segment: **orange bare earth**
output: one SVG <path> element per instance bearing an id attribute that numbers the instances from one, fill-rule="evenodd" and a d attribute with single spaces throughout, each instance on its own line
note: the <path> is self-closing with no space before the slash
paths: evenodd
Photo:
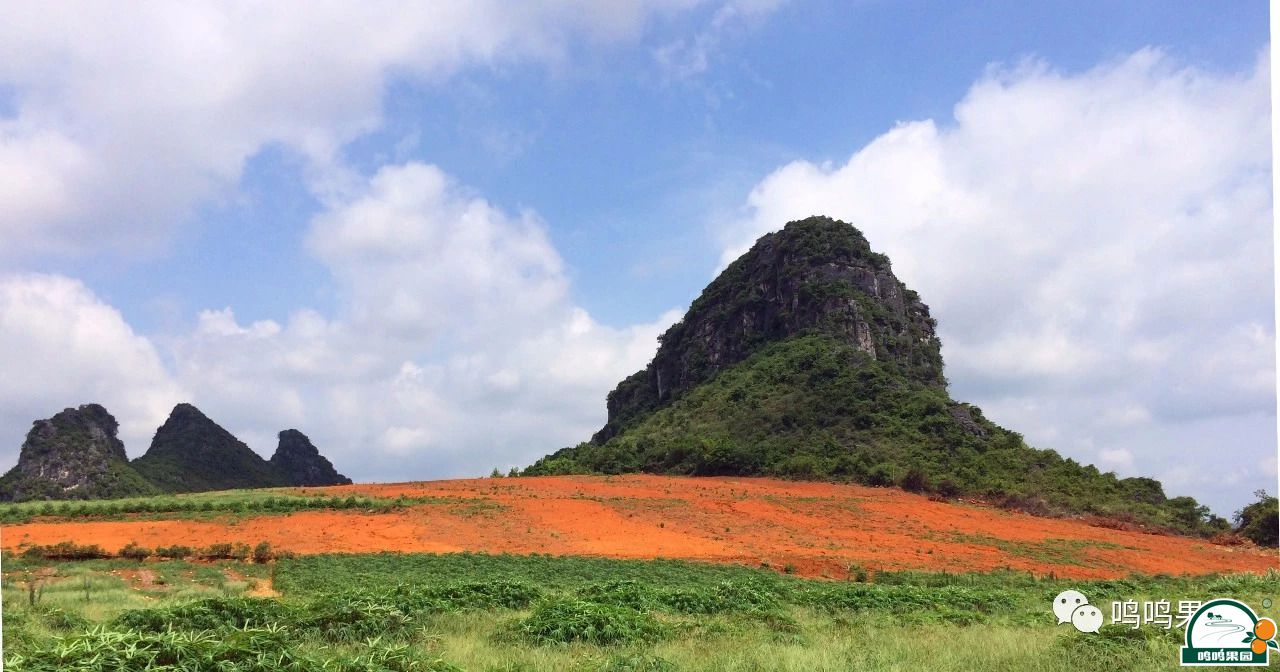
<path id="1" fill-rule="evenodd" d="M 895 489 L 757 478 L 692 478 L 633 475 L 610 477 L 555 477 L 459 480 L 300 489 L 309 493 L 428 497 L 437 499 L 392 513 L 375 514 L 352 511 L 306 511 L 290 514 L 203 520 L 149 520 L 86 522 L 38 522 L 4 527 L 0 541 L 4 548 L 69 541 L 117 550 L 132 540 L 149 547 L 177 544 L 202 547 L 215 542 L 269 543 L 301 554 L 391 551 L 436 552 L 540 553 L 627 558 L 668 558 L 793 568 L 796 574 L 844 579 L 854 566 L 870 570 L 978 571 L 1007 568 L 1074 578 L 1113 578 L 1133 573 L 1198 574 L 1214 572 L 1259 572 L 1280 567 L 1278 553 L 1246 546 L 1218 546 L 1203 540 L 1097 527 L 1078 520 L 1040 518 L 978 505 L 935 501 Z"/>

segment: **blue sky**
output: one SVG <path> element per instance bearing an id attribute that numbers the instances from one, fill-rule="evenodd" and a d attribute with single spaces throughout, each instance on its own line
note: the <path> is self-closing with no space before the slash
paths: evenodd
<path id="1" fill-rule="evenodd" d="M 0 233 L 0 288 L 8 282 L 10 390 L 0 390 L 0 449 L 11 464 L 30 421 L 79 402 L 104 401 L 121 419 L 130 455 L 138 455 L 172 403 L 189 398 L 266 454 L 277 429 L 297 425 L 358 480 L 471 475 L 521 463 L 584 437 L 603 420 L 603 393 L 652 354 L 653 339 L 742 245 L 808 208 L 855 220 L 940 316 L 953 391 L 1033 442 L 1125 474 L 1154 474 L 1226 514 L 1275 481 L 1273 305 L 1270 256 L 1240 271 L 1240 251 L 1271 245 L 1268 139 L 1266 3 L 1136 3 L 728 2 L 533 4 L 519 13 L 481 2 L 411 12 L 340 8 L 302 19 L 271 11 L 252 16 L 217 5 L 101 17 L 59 6 L 0 10 L 0 124 Z M 1185 140 L 1195 164 L 1114 189 L 1164 149 Z M 1216 480 L 1192 456 L 1223 449 L 1241 458 Z M 61 320 L 70 340 L 51 354 L 32 334 Z M 979 244 L 970 258 L 951 256 L 935 242 L 958 233 Z M 1079 180 L 1073 163 L 1119 167 L 1115 179 Z M 1243 295 L 1223 302 L 1203 286 L 1205 277 L 1226 280 Z M 990 121 L 1007 114 L 1042 114 L 1046 128 Z M 1010 193 L 1007 183 L 1044 170 L 1045 176 Z M 1191 291 L 1195 316 L 1173 308 Z M 907 216 L 924 198 L 939 210 Z M 1156 240 L 1152 256 L 1133 252 L 1145 240 Z M 134 25 L 153 30 L 122 45 Z M 1005 140 L 1007 149 L 994 159 L 983 152 Z M 1229 339 L 1205 347 L 1201 331 Z M 1045 215 L 1034 205 L 1066 203 Z"/>

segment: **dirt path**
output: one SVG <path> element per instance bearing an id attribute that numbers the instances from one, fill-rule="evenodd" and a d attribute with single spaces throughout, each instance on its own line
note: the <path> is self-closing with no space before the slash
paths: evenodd
<path id="1" fill-rule="evenodd" d="M 310 493 L 435 497 L 439 501 L 388 514 L 322 511 L 244 518 L 234 525 L 211 521 L 175 520 L 43 523 L 6 526 L 2 540 L 6 548 L 70 540 L 115 550 L 134 540 L 145 546 L 180 544 L 202 546 L 217 542 L 270 542 L 273 547 L 300 553 L 390 551 L 438 552 L 473 551 L 641 558 L 663 557 L 774 566 L 805 575 L 843 578 L 856 569 L 911 569 L 954 572 L 1009 568 L 1076 578 L 1111 578 L 1134 572 L 1188 574 L 1280 568 L 1277 552 L 1245 547 L 1223 547 L 1199 540 L 1094 527 L 1080 521 L 1038 518 L 985 507 L 935 501 L 895 489 L 743 478 L 681 478 L 636 475 L 615 477 L 561 477 L 463 480 L 305 488 Z"/>

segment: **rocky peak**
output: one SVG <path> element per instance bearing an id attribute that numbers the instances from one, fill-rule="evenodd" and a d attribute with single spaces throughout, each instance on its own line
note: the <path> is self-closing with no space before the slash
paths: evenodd
<path id="1" fill-rule="evenodd" d="M 150 493 L 154 490 L 129 467 L 123 443 L 117 438 L 118 422 L 104 407 L 98 404 L 86 404 L 75 408 L 68 408 L 49 418 L 35 421 L 21 448 L 17 465 L 0 480 L 0 497 L 17 501 L 48 498 L 95 498 Z"/>
<path id="2" fill-rule="evenodd" d="M 171 492 L 187 492 L 242 488 L 267 487 L 281 484 L 272 467 L 246 445 L 191 404 L 181 403 L 175 406 L 165 423 L 158 429 L 146 454 L 134 460 L 133 465 L 143 476 L 162 489 Z"/>
<path id="3" fill-rule="evenodd" d="M 337 472 L 330 461 L 322 456 L 306 435 L 295 429 L 287 429 L 279 433 L 278 447 L 269 462 L 286 484 L 298 486 L 318 486 L 351 484 L 351 480 Z"/>
<path id="4" fill-rule="evenodd" d="M 714 376 L 719 370 L 740 362 L 765 345 L 807 332 L 822 332 L 850 343 L 866 356 L 912 380 L 945 388 L 939 343 L 928 307 L 893 274 L 887 257 L 873 251 L 863 234 L 851 225 L 824 216 L 789 222 L 782 230 L 762 236 L 748 252 L 728 266 L 691 305 L 684 318 L 661 335 L 659 350 L 648 367 L 623 381 L 607 396 L 608 422 L 592 439 L 597 443 L 606 441 L 639 417 L 665 405 Z"/>

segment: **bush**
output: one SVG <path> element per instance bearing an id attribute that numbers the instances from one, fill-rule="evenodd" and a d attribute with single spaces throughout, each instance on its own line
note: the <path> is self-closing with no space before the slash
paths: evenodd
<path id="1" fill-rule="evenodd" d="M 1275 548 L 1280 542 L 1280 504 L 1276 497 L 1270 496 L 1263 490 L 1255 491 L 1258 501 L 1245 507 L 1235 514 L 1236 530 L 1239 534 L 1251 540 L 1259 546 Z"/>
<path id="2" fill-rule="evenodd" d="M 210 598 L 166 608 L 127 610 L 115 618 L 114 625 L 146 632 L 164 632 L 168 630 L 220 630 L 259 627 L 290 622 L 297 616 L 292 608 L 277 601 L 237 597 L 233 598 Z"/>
<path id="3" fill-rule="evenodd" d="M 574 599 L 558 599 L 540 603 L 528 617 L 518 622 L 514 627 L 518 636 L 530 642 L 543 645 L 582 642 L 605 646 L 657 641 L 667 631 L 653 616 L 627 607 L 600 604 Z"/>
<path id="4" fill-rule="evenodd" d="M 931 490 L 931 483 L 926 473 L 919 468 L 913 466 L 907 470 L 899 482 L 899 486 L 904 490 L 911 492 L 923 492 Z"/>
<path id="5" fill-rule="evenodd" d="M 78 545 L 69 541 L 64 541 L 56 544 L 44 546 L 38 545 L 31 546 L 22 553 L 24 557 L 32 559 L 59 560 L 80 560 L 108 558 L 112 556 L 97 545 Z"/>
<path id="6" fill-rule="evenodd" d="M 330 642 L 360 642 L 377 637 L 401 635 L 410 631 L 414 624 L 414 617 L 396 606 L 376 597 L 362 595 L 357 593 L 323 597 L 307 607 L 307 614 L 296 622 L 296 626 L 304 632 L 311 632 Z"/>
<path id="7" fill-rule="evenodd" d="M 668 592 L 661 598 L 664 605 L 677 612 L 687 614 L 711 614 L 731 612 L 760 613 L 775 611 L 780 608 L 780 602 L 775 592 L 759 584 L 744 582 L 723 582 L 709 589 L 679 589 Z"/>
<path id="8" fill-rule="evenodd" d="M 938 483 L 936 489 L 938 494 L 945 498 L 952 498 L 960 495 L 962 491 L 959 485 L 953 480 L 949 478 L 943 478 Z"/>
<path id="9" fill-rule="evenodd" d="M 618 580 L 586 586 L 578 592 L 578 597 L 591 602 L 625 607 L 641 611 L 648 611 L 660 606 L 663 602 L 661 593 L 651 586 L 632 580 Z"/>
<path id="10" fill-rule="evenodd" d="M 200 557 L 207 560 L 230 559 L 233 557 L 233 546 L 229 543 L 214 543 L 203 549 L 200 554 Z"/>
<path id="11" fill-rule="evenodd" d="M 91 626 L 91 621 L 77 613 L 71 612 L 55 607 L 42 607 L 38 609 L 39 617 L 50 629 L 63 632 L 79 631 L 87 629 Z"/>
<path id="12" fill-rule="evenodd" d="M 874 486 L 889 486 L 894 484 L 896 480 L 895 471 L 892 466 L 885 463 L 880 463 L 872 467 L 868 473 L 867 478 L 867 484 Z"/>
<path id="13" fill-rule="evenodd" d="M 248 545 L 243 543 L 237 543 L 232 546 L 230 553 L 230 558 L 239 561 L 246 561 L 250 556 L 252 551 Z"/>
<path id="14" fill-rule="evenodd" d="M 119 551 L 118 555 L 122 558 L 135 560 L 141 562 L 152 555 L 152 550 L 148 548 L 140 546 L 136 542 L 131 541 Z"/>
<path id="15" fill-rule="evenodd" d="M 192 547 L 180 545 L 175 545 L 166 547 L 158 547 L 155 552 L 155 555 L 162 558 L 180 560 L 193 556 L 197 552 Z"/>
<path id="16" fill-rule="evenodd" d="M 266 541 L 262 541 L 254 547 L 252 555 L 254 562 L 259 563 L 265 563 L 274 558 L 270 543 Z"/>

